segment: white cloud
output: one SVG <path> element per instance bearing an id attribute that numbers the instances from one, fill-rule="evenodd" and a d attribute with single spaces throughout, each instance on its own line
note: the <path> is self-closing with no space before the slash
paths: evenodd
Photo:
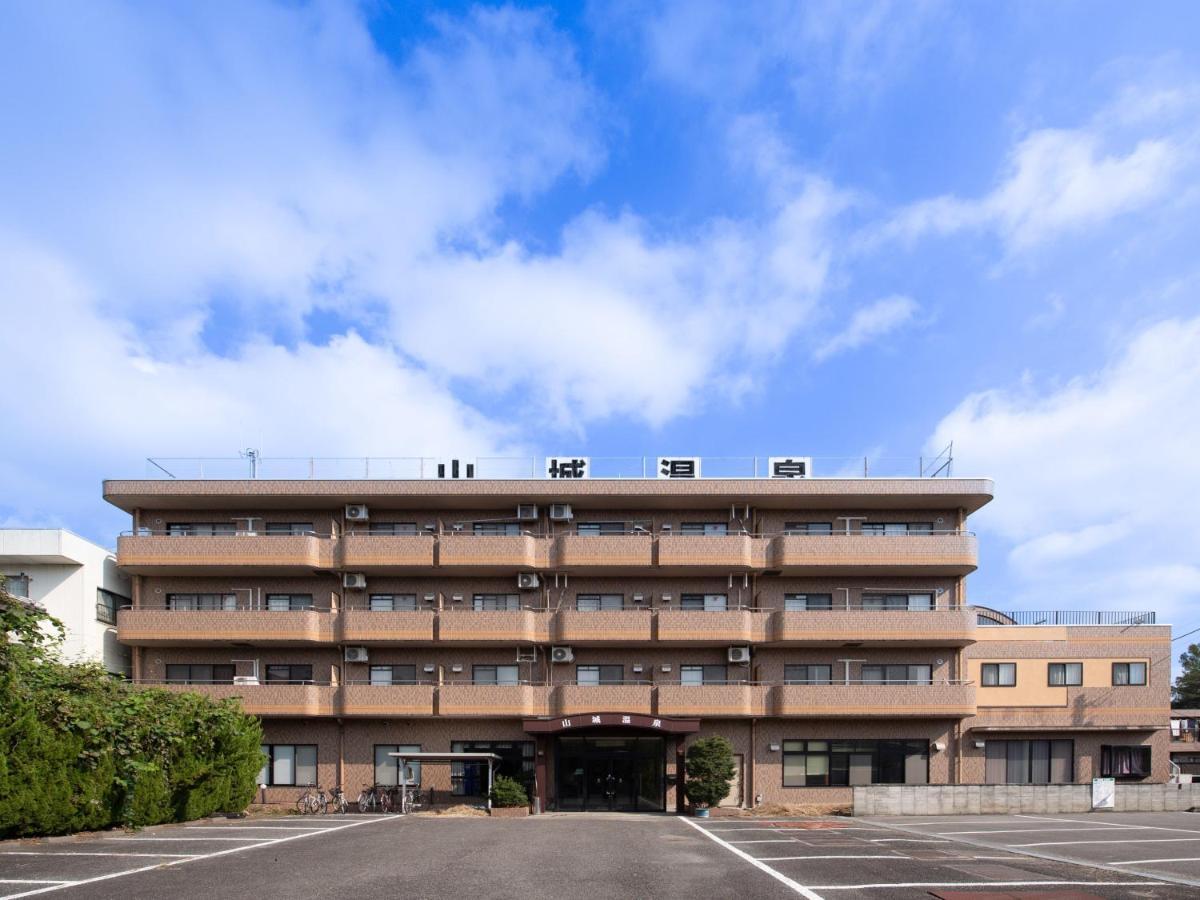
<path id="1" fill-rule="evenodd" d="M 1133 117 L 1128 113 L 1130 87 L 1080 129 L 1044 128 L 1030 132 L 1015 144 L 997 185 L 984 196 L 972 199 L 948 195 L 922 200 L 898 211 L 891 220 L 869 232 L 868 246 L 890 239 L 913 241 L 929 234 L 948 234 L 966 230 L 990 230 L 997 235 L 1011 255 L 1046 244 L 1059 236 L 1098 226 L 1124 214 L 1141 210 L 1162 199 L 1195 160 L 1194 125 L 1177 121 L 1177 106 L 1196 92 L 1181 92 L 1169 99 L 1149 100 L 1141 116 Z"/>
<path id="2" fill-rule="evenodd" d="M 953 440 L 960 468 L 996 477 L 996 499 L 976 517 L 976 525 L 1011 548 L 1006 561 L 1016 593 L 1001 597 L 975 597 L 979 602 L 1000 607 L 1158 610 L 1169 621 L 1187 625 L 1199 618 L 1193 604 L 1200 598 L 1200 566 L 1196 558 L 1197 537 L 1187 518 L 1200 503 L 1200 478 L 1194 477 L 1200 433 L 1197 399 L 1200 395 L 1200 318 L 1162 321 L 1137 333 L 1104 370 L 1039 392 L 1030 386 L 972 394 L 940 422 L 927 446 L 940 447 Z"/>
<path id="3" fill-rule="evenodd" d="M 919 306 L 910 298 L 903 296 L 893 296 L 881 299 L 856 311 L 845 328 L 821 344 L 814 353 L 814 359 L 821 361 L 842 352 L 855 349 L 890 333 L 911 321 Z"/>

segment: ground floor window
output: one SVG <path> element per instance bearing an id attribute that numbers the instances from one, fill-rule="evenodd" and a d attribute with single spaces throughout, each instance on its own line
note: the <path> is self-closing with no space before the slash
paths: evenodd
<path id="1" fill-rule="evenodd" d="M 514 779 L 522 783 L 528 792 L 532 791 L 535 763 L 535 744 L 531 741 L 452 741 L 451 752 L 482 752 L 493 753 L 501 758 L 495 764 L 494 772 Z M 460 796 L 481 796 L 487 791 L 487 762 L 462 762 L 456 761 L 451 764 L 452 794 Z"/>
<path id="2" fill-rule="evenodd" d="M 375 784 L 393 787 L 400 785 L 400 766 L 399 759 L 389 754 L 399 752 L 420 752 L 421 745 L 374 745 Z M 419 761 L 407 762 L 405 778 L 406 783 L 411 786 L 419 786 L 421 782 L 421 765 Z"/>
<path id="3" fill-rule="evenodd" d="M 260 747 L 268 760 L 258 775 L 258 784 L 276 786 L 317 785 L 317 745 L 305 745 L 265 744 Z"/>
<path id="4" fill-rule="evenodd" d="M 784 740 L 783 745 L 783 787 L 794 787 L 881 784 L 928 784 L 928 740 Z"/>
<path id="5" fill-rule="evenodd" d="M 985 746 L 985 782 L 989 784 L 1029 784 L 1070 783 L 1074 781 L 1073 761 L 1074 757 L 1074 746 L 1072 740 L 1019 740 L 997 741 L 988 740 Z"/>
<path id="6" fill-rule="evenodd" d="M 1151 775 L 1151 748 L 1147 746 L 1101 745 L 1101 777 L 1142 778 Z"/>

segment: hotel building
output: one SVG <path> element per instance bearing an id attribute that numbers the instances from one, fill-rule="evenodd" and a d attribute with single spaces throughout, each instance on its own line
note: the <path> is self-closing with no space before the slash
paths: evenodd
<path id="1" fill-rule="evenodd" d="M 968 518 L 992 499 L 992 482 L 981 478 L 812 478 L 806 461 L 755 461 L 753 477 L 698 478 L 700 460 L 659 460 L 651 477 L 585 477 L 590 461 L 548 460 L 543 477 L 477 478 L 474 466 L 424 464 L 419 478 L 167 478 L 105 482 L 104 497 L 132 515 L 131 532 L 118 542 L 118 563 L 131 579 L 132 605 L 118 614 L 118 638 L 131 648 L 135 682 L 240 699 L 247 711 L 262 717 L 270 762 L 262 775 L 268 802 L 292 802 L 300 784 L 342 785 L 352 798 L 365 783 L 397 784 L 396 751 L 491 751 L 501 756 L 500 771 L 525 781 L 541 810 L 683 810 L 684 751 L 699 736 L 725 735 L 734 747 L 738 773 L 726 805 L 848 804 L 852 784 L 1081 783 L 1103 774 L 1139 781 L 1168 780 L 1170 633 L 1147 613 L 1003 613 L 969 602 L 967 584 L 979 556 Z M 480 795 L 486 774 L 471 763 L 408 773 L 443 798 Z"/>

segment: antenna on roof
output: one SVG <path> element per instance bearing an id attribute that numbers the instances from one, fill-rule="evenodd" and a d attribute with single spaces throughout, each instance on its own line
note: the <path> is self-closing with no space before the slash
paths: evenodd
<path id="1" fill-rule="evenodd" d="M 250 469 L 250 478 L 257 478 L 258 474 L 258 466 L 260 457 L 259 450 L 252 448 L 248 448 L 239 451 L 239 455 L 249 461 Z"/>

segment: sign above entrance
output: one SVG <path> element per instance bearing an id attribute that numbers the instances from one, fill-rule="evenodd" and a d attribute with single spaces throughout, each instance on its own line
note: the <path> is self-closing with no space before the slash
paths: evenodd
<path id="1" fill-rule="evenodd" d="M 577 730 L 603 727 L 630 728 L 667 733 L 686 734 L 699 732 L 699 719 L 687 719 L 658 717 L 636 714 L 610 713 L 587 713 L 551 719 L 524 719 L 523 729 L 528 733 L 558 733 Z"/>

